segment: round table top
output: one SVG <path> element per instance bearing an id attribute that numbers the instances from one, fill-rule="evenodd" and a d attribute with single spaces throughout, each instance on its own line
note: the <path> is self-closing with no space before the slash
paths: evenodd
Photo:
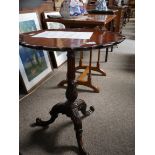
<path id="1" fill-rule="evenodd" d="M 20 33 L 20 37 L 19 41 L 20 45 L 32 48 L 39 49 L 57 51 L 64 51 L 75 50 L 73 51 L 86 50 L 91 49 L 104 48 L 118 44 L 122 42 L 125 38 L 124 36 L 118 33 L 111 32 L 109 31 L 105 31 L 97 29 L 88 29 L 81 28 L 77 29 L 62 29 L 54 30 L 52 29 L 35 31 L 27 33 L 21 34 Z M 50 38 L 32 37 L 35 35 L 41 33 L 47 31 L 45 32 L 56 31 L 60 31 L 79 32 L 92 32 L 90 39 L 79 39 L 57 38 Z"/>

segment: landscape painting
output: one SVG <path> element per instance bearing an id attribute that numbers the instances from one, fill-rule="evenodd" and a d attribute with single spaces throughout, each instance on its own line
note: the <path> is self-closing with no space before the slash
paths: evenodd
<path id="1" fill-rule="evenodd" d="M 30 81 L 36 77 L 42 72 L 46 69 L 47 69 L 47 66 L 43 51 L 39 51 L 34 49 L 26 48 L 24 47 L 23 49 L 21 46 L 19 51 L 20 57 L 24 67 L 28 80 L 29 81 Z"/>
<path id="2" fill-rule="evenodd" d="M 43 50 L 37 50 L 25 47 L 19 46 L 19 67 L 20 73 L 24 83 L 27 92 L 35 86 L 42 80 L 50 73 L 52 72 L 51 64 L 49 58 L 48 52 Z M 37 14 L 36 12 L 31 12 L 33 13 L 21 13 L 19 16 L 19 30 L 20 34 L 22 33 L 35 31 L 40 30 L 40 26 Z"/>
<path id="3" fill-rule="evenodd" d="M 35 21 L 33 20 L 28 20 L 30 21 L 25 21 L 19 22 L 19 29 L 20 33 L 31 32 L 32 31 L 36 31 L 37 29 L 35 23 Z"/>

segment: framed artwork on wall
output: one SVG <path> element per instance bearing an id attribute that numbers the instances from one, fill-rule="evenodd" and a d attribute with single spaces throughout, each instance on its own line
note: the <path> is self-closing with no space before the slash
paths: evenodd
<path id="1" fill-rule="evenodd" d="M 53 51 L 55 52 L 51 53 L 51 56 L 55 58 L 52 58 L 55 63 L 54 63 L 53 67 L 57 68 L 63 64 L 65 61 L 66 63 L 67 57 L 67 52 L 63 52 L 59 51 L 61 52 L 57 51 Z M 65 29 L 65 25 L 57 22 L 46 22 L 46 25 L 47 29 Z M 52 16 L 56 17 L 54 16 L 58 16 L 59 18 L 60 14 L 61 13 L 54 11 L 52 12 L 45 12 L 44 11 L 43 16 L 45 19 L 48 18 L 48 15 Z"/>
<path id="2" fill-rule="evenodd" d="M 48 76 L 53 72 L 53 69 L 52 69 L 49 57 L 49 55 L 48 51 L 42 50 L 37 50 L 25 47 L 19 46 L 19 68 L 20 74 L 22 78 L 26 91 L 29 92 L 35 87 Z M 41 29 L 37 14 L 36 12 L 33 12 L 29 13 L 20 13 L 19 18 L 19 32 L 21 33 L 34 31 L 39 30 Z"/>

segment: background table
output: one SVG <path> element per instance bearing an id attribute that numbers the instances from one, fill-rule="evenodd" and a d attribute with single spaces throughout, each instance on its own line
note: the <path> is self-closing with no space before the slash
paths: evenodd
<path id="1" fill-rule="evenodd" d="M 92 28 L 99 27 L 100 29 L 104 29 L 102 28 L 106 26 L 105 25 L 109 24 L 115 19 L 116 15 L 110 15 L 94 14 L 87 14 L 89 15 L 79 16 L 74 17 L 67 19 L 69 18 L 47 18 L 43 17 L 43 22 L 58 22 L 63 24 L 67 27 L 65 28 L 85 28 L 83 27 Z"/>
<path id="2" fill-rule="evenodd" d="M 97 28 L 103 30 L 103 29 L 107 29 L 113 31 L 114 29 L 114 20 L 116 17 L 116 15 L 94 14 L 88 14 L 83 16 L 73 17 L 68 19 L 66 18 L 51 18 L 53 17 L 47 18 L 45 16 L 45 12 L 43 15 L 43 23 L 50 22 L 58 22 L 63 24 L 68 28 L 84 28 L 82 27 L 91 28 Z M 84 70 L 81 75 L 78 79 L 77 83 L 79 84 L 77 85 L 82 85 L 90 88 L 94 91 L 93 92 L 99 93 L 99 89 L 94 85 L 92 83 L 91 78 L 89 75 L 86 79 L 88 80 L 84 80 L 87 75 L 87 73 L 90 74 L 91 70 L 98 72 L 100 75 L 105 76 L 106 76 L 106 74 L 104 70 L 100 68 L 100 50 L 98 50 L 98 57 L 97 61 L 96 66 L 92 66 L 91 63 L 91 58 L 92 58 L 91 53 L 90 51 L 89 65 L 87 65 L 83 64 L 82 60 L 83 56 L 83 52 L 81 50 L 80 55 L 79 67 L 78 65 L 76 68 L 76 70 L 83 69 L 85 69 Z M 66 80 L 62 80 L 58 85 L 60 87 L 64 86 L 66 84 Z M 105 60 L 107 63 L 108 53 L 108 47 L 106 50 Z"/>
<path id="3" fill-rule="evenodd" d="M 94 111 L 94 107 L 92 105 L 88 111 L 86 110 L 87 106 L 87 105 L 84 100 L 78 99 L 78 93 L 76 88 L 75 73 L 75 52 L 81 50 L 85 51 L 86 50 L 98 49 L 109 47 L 107 46 L 118 44 L 122 42 L 125 38 L 121 35 L 116 33 L 99 30 L 89 29 L 67 29 L 65 30 L 42 30 L 24 34 L 20 35 L 20 37 L 19 41 L 20 45 L 25 46 L 30 48 L 57 51 L 67 51 L 67 83 L 66 96 L 67 100 L 65 102 L 59 103 L 54 106 L 50 112 L 51 117 L 48 121 L 44 121 L 39 118 L 36 119 L 36 123 L 33 124 L 33 126 L 40 126 L 45 127 L 54 122 L 56 118 L 57 118 L 59 113 L 65 114 L 73 120 L 74 126 L 76 134 L 76 136 L 79 148 L 80 155 L 88 155 L 88 154 L 85 150 L 83 145 L 82 134 L 82 123 L 79 112 L 80 110 L 84 116 L 88 116 L 89 115 Z M 46 31 L 65 31 L 86 32 L 93 32 L 93 33 L 90 39 L 71 39 L 49 38 L 39 38 L 31 37 L 34 35 Z"/>

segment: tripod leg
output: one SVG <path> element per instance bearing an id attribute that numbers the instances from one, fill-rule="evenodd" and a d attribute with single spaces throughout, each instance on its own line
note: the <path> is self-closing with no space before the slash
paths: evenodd
<path id="1" fill-rule="evenodd" d="M 80 153 L 80 155 L 89 155 L 85 150 L 83 145 L 82 134 L 83 130 L 82 129 L 82 122 L 80 118 L 79 111 L 78 113 L 78 108 L 77 107 L 72 109 L 72 114 L 71 118 L 74 124 L 74 127 L 76 134 L 77 141 Z"/>
<path id="2" fill-rule="evenodd" d="M 51 118 L 49 120 L 45 121 L 41 120 L 43 119 L 37 118 L 36 119 L 36 123 L 35 123 L 31 125 L 32 127 L 39 126 L 45 127 L 54 122 L 56 118 L 57 118 L 59 113 L 63 113 L 64 115 L 65 111 L 65 104 L 63 103 L 59 103 L 54 106 L 53 107 L 51 111 L 50 112 Z"/>

